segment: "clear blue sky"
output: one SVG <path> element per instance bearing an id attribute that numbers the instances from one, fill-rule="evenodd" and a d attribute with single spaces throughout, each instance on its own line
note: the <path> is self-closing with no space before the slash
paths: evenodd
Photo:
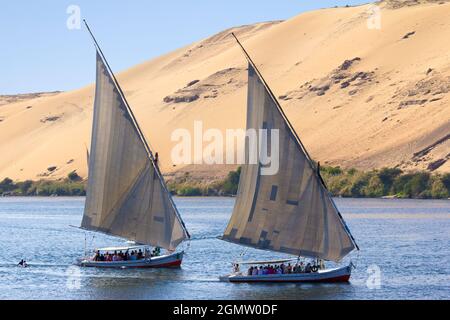
<path id="1" fill-rule="evenodd" d="M 78 5 L 81 10 L 81 16 L 88 20 L 112 68 L 116 72 L 206 37 L 230 27 L 264 21 L 287 19 L 305 11 L 319 8 L 367 3 L 369 0 L 327 1 L 273 0 L 176 0 L 169 1 L 141 0 L 124 1 L 112 0 L 57 0 L 18 0 L 14 1 L 3 1 L 0 5 L 0 94 L 10 94 L 30 92 L 77 89 L 94 81 L 94 49 L 86 30 L 70 30 L 65 26 L 69 15 L 66 11 L 70 5 Z"/>

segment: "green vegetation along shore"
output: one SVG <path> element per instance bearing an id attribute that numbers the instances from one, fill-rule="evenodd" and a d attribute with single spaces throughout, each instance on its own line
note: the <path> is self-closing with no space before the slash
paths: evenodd
<path id="1" fill-rule="evenodd" d="M 33 181 L 29 180 L 21 182 L 15 182 L 8 178 L 6 178 L 0 182 L 0 196 L 86 196 L 86 183 L 75 172 L 71 172 L 66 179 L 57 181 L 45 180 Z"/>
<path id="2" fill-rule="evenodd" d="M 321 175 L 331 193 L 336 197 L 371 198 L 387 197 L 398 198 L 441 199 L 446 199 L 450 197 L 450 173 L 443 174 L 431 173 L 424 171 L 403 173 L 400 169 L 394 168 L 384 168 L 379 170 L 365 171 L 359 171 L 355 169 L 344 170 L 339 167 L 321 167 Z M 192 181 L 188 178 L 169 182 L 169 188 L 172 193 L 181 196 L 231 196 L 236 194 L 239 182 L 240 168 L 236 171 L 230 172 L 227 178 L 222 181 L 217 182 L 207 185 Z"/>
<path id="3" fill-rule="evenodd" d="M 404 172 L 396 168 L 384 168 L 379 170 L 365 171 L 359 171 L 355 169 L 342 169 L 338 167 L 321 167 L 321 174 L 331 193 L 335 196 L 341 197 L 372 198 L 387 197 L 400 198 L 435 199 L 448 199 L 450 195 L 450 173 L 441 174 L 422 171 L 414 172 Z M 84 196 L 86 192 L 86 183 L 74 171 L 65 179 L 57 181 L 42 180 L 36 181 L 15 182 L 7 178 L 0 182 L 0 195 L 7 196 Z M 172 194 L 179 196 L 236 196 L 241 169 L 237 170 L 230 172 L 226 178 L 221 181 L 206 183 L 192 179 L 187 173 L 185 177 L 169 181 L 168 187 Z"/>

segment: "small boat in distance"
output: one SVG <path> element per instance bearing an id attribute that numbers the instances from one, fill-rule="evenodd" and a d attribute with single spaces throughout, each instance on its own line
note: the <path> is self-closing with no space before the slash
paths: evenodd
<path id="1" fill-rule="evenodd" d="M 336 206 L 320 174 L 320 168 L 314 164 L 271 90 L 247 52 L 234 34 L 232 34 L 243 51 L 248 61 L 247 130 L 256 130 L 262 135 L 261 130 L 266 129 L 266 141 L 260 142 L 260 149 L 270 150 L 269 145 L 278 143 L 279 155 L 278 171 L 274 174 L 262 174 L 263 169 L 271 164 L 258 162 L 254 164 L 247 162 L 242 167 L 237 197 L 232 216 L 221 240 L 249 247 L 294 255 L 296 259 L 250 262 L 235 262 L 233 273 L 219 278 L 224 282 L 349 282 L 353 266 L 351 262 L 343 267 L 326 269 L 324 261 L 339 262 L 355 249 L 359 249 L 344 220 Z M 278 130 L 279 141 L 271 141 L 271 130 Z M 247 159 L 251 157 L 248 139 L 245 149 Z M 251 266 L 248 270 L 240 271 L 241 266 Z M 311 259 L 309 263 L 303 264 L 303 259 Z"/>
<path id="2" fill-rule="evenodd" d="M 118 83 L 86 21 L 86 26 L 94 41 L 97 53 L 96 65 L 97 69 L 92 136 L 89 157 L 89 172 L 86 201 L 81 229 L 98 232 L 119 237 L 143 245 L 120 248 L 105 248 L 95 250 L 94 255 L 79 260 L 80 266 L 106 268 L 136 268 L 177 267 L 181 265 L 184 252 L 175 252 L 177 247 L 190 236 L 168 190 L 158 166 L 158 158 L 154 156 Z M 167 254 L 160 254 L 159 248 L 167 249 Z M 150 245 L 156 249 L 152 255 Z"/>

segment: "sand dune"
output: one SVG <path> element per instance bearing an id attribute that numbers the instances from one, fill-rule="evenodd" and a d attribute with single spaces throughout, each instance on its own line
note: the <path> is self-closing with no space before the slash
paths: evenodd
<path id="1" fill-rule="evenodd" d="M 379 4 L 381 11 L 381 29 L 369 29 L 367 23 L 372 5 L 326 9 L 305 13 L 283 22 L 270 22 L 231 29 L 120 73 L 118 79 L 153 149 L 159 152 L 164 172 L 183 172 L 183 167 L 172 165 L 170 154 L 174 144 L 170 138 L 174 128 L 192 129 L 195 120 L 203 121 L 205 128 L 244 128 L 246 116 L 246 60 L 228 33 L 236 32 L 264 75 L 313 158 L 327 164 L 364 169 L 398 166 L 405 170 L 424 169 L 450 172 L 450 108 L 449 103 L 450 77 L 450 4 L 439 1 L 384 1 Z M 0 98 L 0 178 L 27 179 L 59 179 L 75 169 L 82 176 L 87 176 L 86 149 L 90 141 L 94 87 L 90 86 L 72 92 L 32 95 L 20 98 Z M 184 170 L 207 177 L 209 171 L 215 179 L 227 173 L 231 166 L 210 166 L 187 166 Z"/>

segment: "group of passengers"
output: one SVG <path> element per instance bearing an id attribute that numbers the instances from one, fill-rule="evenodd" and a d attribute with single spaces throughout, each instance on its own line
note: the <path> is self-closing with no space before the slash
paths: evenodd
<path id="1" fill-rule="evenodd" d="M 302 262 L 292 265 L 289 262 L 287 265 L 283 263 L 279 265 L 256 266 L 252 266 L 248 269 L 247 274 L 249 276 L 263 275 L 284 274 L 290 274 L 309 273 L 316 272 L 321 269 L 324 269 L 323 260 L 318 263 L 307 263 L 306 265 Z"/>
<path id="2" fill-rule="evenodd" d="M 116 251 L 112 254 L 108 252 L 102 253 L 100 251 L 96 251 L 93 259 L 94 261 L 105 262 L 131 261 L 135 261 L 144 259 L 149 257 L 160 256 L 160 248 L 155 248 L 151 253 L 147 250 L 145 250 L 145 254 L 141 249 L 137 250 L 131 250 L 131 253 L 128 249 L 126 252 Z"/>
<path id="3" fill-rule="evenodd" d="M 134 261 L 143 259 L 144 257 L 142 250 L 137 251 L 133 250 L 131 252 L 127 251 L 125 253 L 123 252 L 118 252 L 116 251 L 112 254 L 108 252 L 104 253 L 104 254 L 97 251 L 94 257 L 94 261 L 110 262 L 123 261 Z"/>

